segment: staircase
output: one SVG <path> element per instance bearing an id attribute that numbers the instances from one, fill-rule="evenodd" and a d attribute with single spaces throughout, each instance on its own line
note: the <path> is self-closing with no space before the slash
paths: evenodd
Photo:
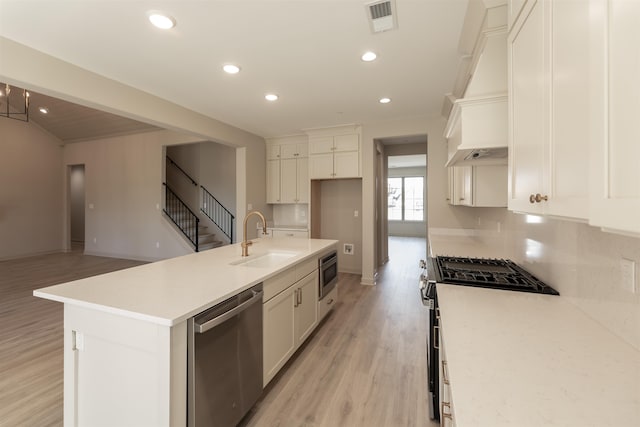
<path id="1" fill-rule="evenodd" d="M 210 220 L 224 235 L 228 240 L 228 242 L 217 239 L 216 234 L 209 231 L 209 227 L 201 223 L 201 219 L 176 193 L 167 183 L 163 183 L 165 190 L 165 207 L 163 211 L 166 215 L 193 246 L 196 252 L 215 248 L 233 242 L 233 228 L 234 216 L 211 195 L 204 187 L 200 186 L 201 194 L 199 198 L 200 210 L 206 219 Z M 197 182 L 167 156 L 167 167 L 173 166 L 197 188 Z"/>

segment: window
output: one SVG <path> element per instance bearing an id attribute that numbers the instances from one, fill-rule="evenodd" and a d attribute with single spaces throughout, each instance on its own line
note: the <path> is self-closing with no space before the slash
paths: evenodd
<path id="1" fill-rule="evenodd" d="M 424 189 L 423 185 L 424 177 L 388 177 L 388 219 L 399 221 L 424 221 Z"/>

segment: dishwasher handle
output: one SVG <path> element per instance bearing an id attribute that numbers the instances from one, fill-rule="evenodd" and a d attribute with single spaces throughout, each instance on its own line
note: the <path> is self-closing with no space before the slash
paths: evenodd
<path id="1" fill-rule="evenodd" d="M 252 290 L 253 295 L 250 299 L 246 301 L 234 308 L 202 324 L 194 323 L 194 331 L 197 333 L 203 333 L 223 323 L 227 320 L 231 318 L 241 312 L 245 310 L 249 307 L 262 299 L 263 295 L 263 291 L 261 290 L 256 291 Z"/>

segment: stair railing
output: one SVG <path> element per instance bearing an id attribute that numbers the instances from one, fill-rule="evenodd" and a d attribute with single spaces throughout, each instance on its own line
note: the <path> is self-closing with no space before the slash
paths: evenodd
<path id="1" fill-rule="evenodd" d="M 165 207 L 163 211 L 194 246 L 196 252 L 199 252 L 199 218 L 166 183 L 162 183 L 165 188 Z"/>
<path id="2" fill-rule="evenodd" d="M 204 187 L 200 185 L 201 191 L 201 210 L 221 231 L 224 234 L 230 239 L 230 243 L 233 243 L 233 231 L 234 215 L 227 209 Z"/>
<path id="3" fill-rule="evenodd" d="M 189 179 L 194 186 L 198 186 L 198 183 L 185 171 L 174 161 L 173 161 L 167 154 L 166 159 L 170 164 L 171 165 L 178 169 L 185 177 Z"/>

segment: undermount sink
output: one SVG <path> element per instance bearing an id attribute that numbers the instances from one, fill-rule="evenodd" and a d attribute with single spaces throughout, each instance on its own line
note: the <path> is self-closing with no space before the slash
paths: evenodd
<path id="1" fill-rule="evenodd" d="M 230 265 L 236 265 L 240 266 L 249 267 L 264 268 L 273 266 L 281 263 L 284 261 L 297 255 L 295 252 L 277 252 L 268 252 L 264 254 L 260 254 L 255 256 L 251 256 L 235 261 L 231 262 Z"/>

